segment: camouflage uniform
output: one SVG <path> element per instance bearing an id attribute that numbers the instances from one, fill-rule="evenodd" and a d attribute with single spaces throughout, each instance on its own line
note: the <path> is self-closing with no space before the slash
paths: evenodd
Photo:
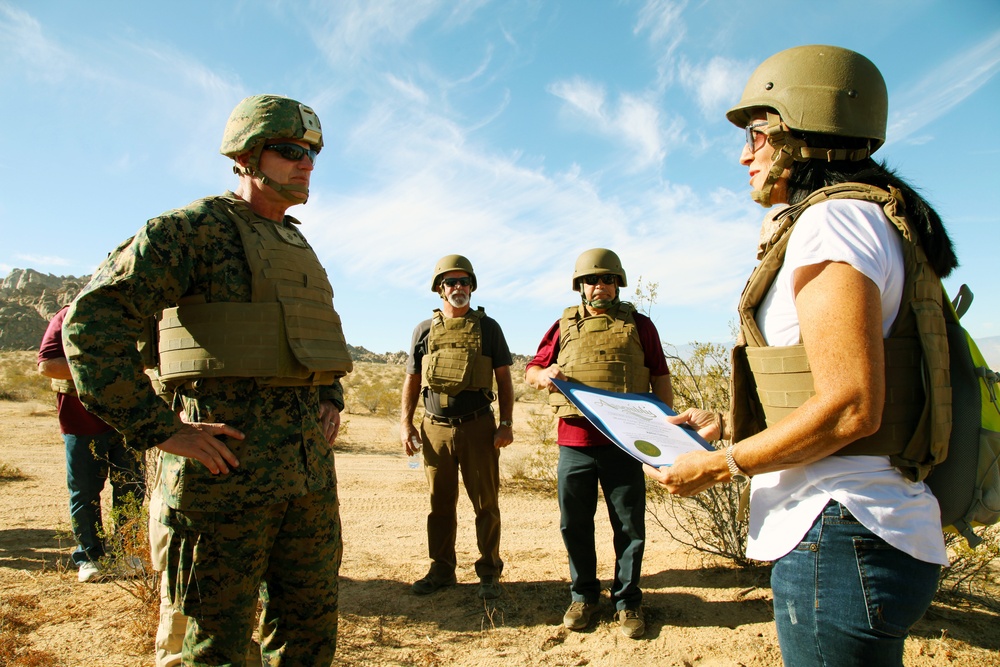
<path id="1" fill-rule="evenodd" d="M 160 519 L 170 530 L 166 569 L 173 602 L 190 619 L 183 653 L 197 664 L 244 664 L 244 650 L 251 637 L 259 584 L 265 607 L 261 620 L 262 650 L 270 665 L 330 664 L 336 647 L 338 578 L 342 549 L 334 456 L 318 420 L 321 399 L 343 408 L 342 386 L 300 387 L 259 386 L 253 378 L 200 378 L 176 389 L 190 422 L 226 423 L 245 433 L 244 441 L 219 436 L 241 463 L 227 474 L 214 475 L 196 460 L 165 453 L 163 460 L 162 489 L 165 506 Z M 249 216 L 262 220 L 231 192 L 222 197 L 208 197 L 154 219 L 110 255 L 75 302 L 64 326 L 67 353 L 82 400 L 93 412 L 122 432 L 128 445 L 140 449 L 165 441 L 182 426 L 178 416 L 153 392 L 135 345 L 146 318 L 178 303 L 184 296 L 199 295 L 207 302 L 250 302 L 252 281 L 239 233 L 222 212 L 226 205 L 243 204 Z M 294 219 L 287 215 L 282 225 L 291 230 Z"/>

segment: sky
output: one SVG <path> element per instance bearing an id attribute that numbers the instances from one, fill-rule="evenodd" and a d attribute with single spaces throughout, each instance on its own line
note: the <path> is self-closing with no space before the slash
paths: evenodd
<path id="1" fill-rule="evenodd" d="M 632 299 L 635 285 L 656 286 L 651 315 L 665 343 L 730 342 L 739 294 L 753 266 L 763 209 L 750 200 L 747 169 L 738 163 L 744 133 L 724 119 L 756 65 L 777 51 L 802 44 L 834 44 L 861 52 L 881 68 L 890 98 L 888 140 L 876 155 L 921 191 L 947 223 L 962 265 L 945 284 L 951 294 L 966 282 L 977 296 L 963 323 L 974 337 L 1000 337 L 1000 292 L 994 279 L 1000 238 L 1000 3 L 995 0 L 686 1 L 660 0 L 172 0 L 168 2 L 37 0 L 0 2 L 0 276 L 24 267 L 60 275 L 87 276 L 116 245 L 163 211 L 236 187 L 230 161 L 218 152 L 227 115 L 241 98 L 262 92 L 287 95 L 313 107 L 322 122 L 325 146 L 317 161 L 308 204 L 291 208 L 330 276 L 348 342 L 379 353 L 408 349 L 412 328 L 441 302 L 429 289 L 435 262 L 446 254 L 461 253 L 473 262 L 479 286 L 472 300 L 501 324 L 512 352 L 530 355 L 563 308 L 580 302 L 570 287 L 575 258 L 586 249 L 605 246 L 619 253 L 629 280 L 622 297 Z"/>

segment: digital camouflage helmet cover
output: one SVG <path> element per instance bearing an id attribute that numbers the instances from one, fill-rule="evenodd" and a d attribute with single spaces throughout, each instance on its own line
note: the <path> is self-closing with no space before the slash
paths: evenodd
<path id="1" fill-rule="evenodd" d="M 257 178 L 293 203 L 304 203 L 308 198 L 308 187 L 297 184 L 285 184 L 277 183 L 259 171 L 260 158 L 266 142 L 283 139 L 293 139 L 305 141 L 318 153 L 323 147 L 321 124 L 315 112 L 309 107 L 287 97 L 272 95 L 255 95 L 243 99 L 232 111 L 225 128 L 220 153 L 234 159 L 249 152 L 249 158 L 246 166 L 234 165 L 234 172 Z"/>

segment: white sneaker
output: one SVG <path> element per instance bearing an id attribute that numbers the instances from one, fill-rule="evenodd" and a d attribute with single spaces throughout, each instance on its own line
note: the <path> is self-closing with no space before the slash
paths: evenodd
<path id="1" fill-rule="evenodd" d="M 101 570 L 97 563 L 90 561 L 80 564 L 78 571 L 78 582 L 85 583 L 99 581 L 102 575 Z"/>

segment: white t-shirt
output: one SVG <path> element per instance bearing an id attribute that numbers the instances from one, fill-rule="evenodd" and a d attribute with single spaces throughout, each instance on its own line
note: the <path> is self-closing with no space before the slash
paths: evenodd
<path id="1" fill-rule="evenodd" d="M 830 456 L 813 463 L 753 477 L 751 488 L 750 520 L 747 556 L 762 561 L 780 558 L 796 547 L 831 498 L 845 506 L 864 526 L 896 548 L 922 561 L 948 565 L 937 500 L 923 482 L 910 482 L 883 456 Z M 793 296 L 792 280 L 794 269 L 827 261 L 845 262 L 873 281 L 881 293 L 883 337 L 887 335 L 898 313 L 904 278 L 901 237 L 876 203 L 842 199 L 828 201 L 808 207 L 792 230 L 783 265 L 757 312 L 757 324 L 769 345 L 793 345 L 799 343 L 799 324 Z"/>

